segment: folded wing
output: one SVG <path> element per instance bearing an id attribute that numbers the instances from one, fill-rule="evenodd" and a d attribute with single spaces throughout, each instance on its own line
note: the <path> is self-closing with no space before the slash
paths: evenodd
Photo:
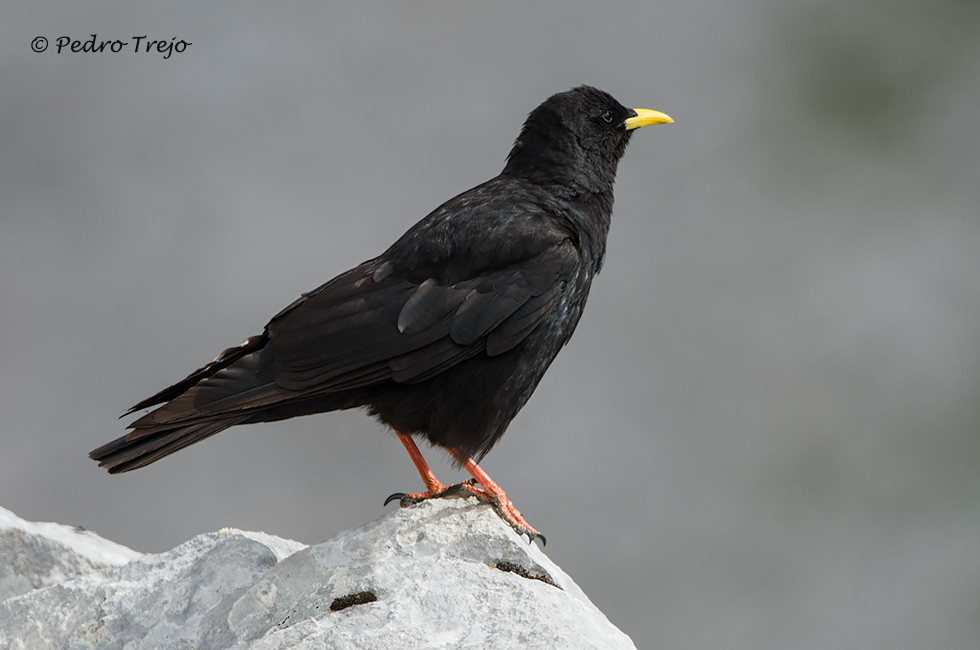
<path id="1" fill-rule="evenodd" d="M 577 265 L 577 252 L 571 242 L 564 239 L 540 253 L 507 266 L 453 282 L 431 276 L 418 283 L 390 274 L 376 281 L 382 261 L 373 259 L 300 300 L 275 318 L 266 329 L 275 355 L 275 382 L 284 389 L 303 392 L 340 390 L 391 380 L 404 383 L 421 382 L 480 352 L 495 356 L 514 348 L 536 328 L 549 312 Z"/>

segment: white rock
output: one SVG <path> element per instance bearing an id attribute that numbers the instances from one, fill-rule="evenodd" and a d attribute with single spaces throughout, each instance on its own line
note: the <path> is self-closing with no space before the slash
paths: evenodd
<path id="1" fill-rule="evenodd" d="M 0 601 L 0 648 L 6 650 L 114 648 L 168 650 L 323 648 L 427 648 L 533 649 L 538 648 L 634 648 L 628 637 L 609 623 L 568 576 L 533 545 L 520 538 L 487 507 L 474 499 L 434 500 L 392 513 L 313 547 L 263 534 L 228 529 L 197 537 L 162 555 L 117 552 L 115 565 L 130 557 L 126 564 L 65 574 L 67 579 Z M 51 545 L 54 563 L 79 551 L 69 543 L 65 549 Z M 23 535 L 37 534 L 22 526 L 9 528 Z M 0 573 L 9 560 L 6 554 L 0 558 Z"/>
<path id="2" fill-rule="evenodd" d="M 54 523 L 40 523 L 24 521 L 9 510 L 0 508 L 0 601 L 45 586 L 74 578 L 110 566 L 125 564 L 142 554 L 104 539 L 91 532 Z"/>

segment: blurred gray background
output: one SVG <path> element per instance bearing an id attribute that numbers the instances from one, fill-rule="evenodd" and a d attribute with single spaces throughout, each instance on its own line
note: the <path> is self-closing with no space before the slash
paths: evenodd
<path id="1" fill-rule="evenodd" d="M 0 32 L 0 502 L 24 518 L 80 525 L 141 551 L 164 551 L 197 534 L 232 525 L 313 543 L 384 514 L 381 502 L 391 492 L 421 488 L 417 473 L 395 437 L 358 411 L 234 429 L 139 472 L 111 477 L 86 458 L 89 450 L 124 433 L 119 413 L 253 334 L 300 293 L 375 255 L 440 202 L 498 173 L 526 114 L 549 95 L 585 82 L 603 88 L 627 105 L 664 110 L 677 124 L 638 131 L 621 165 L 608 258 L 576 335 L 484 466 L 550 541 L 547 551 L 640 648 L 978 648 L 980 631 L 980 2 L 964 0 L 736 0 L 683 2 L 436 2 L 168 3 L 142 10 L 125 3 L 7 2 Z M 57 36 L 86 40 L 94 32 L 100 39 L 182 39 L 194 44 L 181 54 L 55 54 Z M 439 451 L 428 454 L 442 480 L 459 478 Z M 30 49 L 39 34 L 52 43 L 44 54 Z"/>

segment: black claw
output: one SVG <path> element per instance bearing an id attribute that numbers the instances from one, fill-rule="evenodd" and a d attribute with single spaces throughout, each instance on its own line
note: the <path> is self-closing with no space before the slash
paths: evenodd
<path id="1" fill-rule="evenodd" d="M 385 499 L 384 506 L 395 500 L 400 501 L 400 506 L 404 508 L 432 498 L 444 498 L 453 496 L 464 490 L 468 486 L 477 484 L 476 480 L 471 478 L 465 481 L 451 485 L 438 494 L 413 497 L 405 493 L 394 493 Z M 494 500 L 488 501 L 495 512 L 517 532 L 520 537 L 527 535 L 529 546 L 537 539 L 541 540 L 542 547 L 546 546 L 546 536 L 515 525 L 505 514 L 499 503 Z"/>
<path id="2" fill-rule="evenodd" d="M 461 491 L 464 487 L 462 483 L 449 485 L 446 489 L 434 496 L 434 498 L 442 498 L 451 496 Z"/>
<path id="3" fill-rule="evenodd" d="M 468 479 L 468 480 L 448 486 L 444 491 L 434 496 L 438 498 L 451 496 L 463 490 L 468 486 L 477 484 L 475 479 Z"/>
<path id="4" fill-rule="evenodd" d="M 519 535 L 522 537 L 526 534 L 528 538 L 529 545 L 533 543 L 536 539 L 540 539 L 542 546 L 546 546 L 546 540 L 545 536 L 539 533 L 533 533 L 527 529 L 519 531 Z"/>
<path id="5" fill-rule="evenodd" d="M 398 499 L 401 503 L 401 507 L 407 507 L 428 499 L 450 497 L 464 490 L 468 485 L 474 485 L 478 482 L 474 479 L 469 479 L 460 483 L 451 485 L 441 492 L 431 495 L 425 495 L 409 498 L 409 495 L 405 493 L 394 493 L 387 498 L 384 503 L 385 506 L 392 501 Z"/>

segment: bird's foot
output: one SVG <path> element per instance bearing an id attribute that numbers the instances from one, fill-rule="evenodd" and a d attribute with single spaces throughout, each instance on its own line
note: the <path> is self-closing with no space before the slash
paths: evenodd
<path id="1" fill-rule="evenodd" d="M 467 496 L 472 493 L 466 488 L 476 485 L 475 479 L 469 479 L 463 482 L 446 486 L 440 483 L 433 485 L 430 491 L 419 493 L 395 493 L 386 498 L 384 505 L 396 500 L 399 501 L 400 507 L 405 508 L 423 501 L 436 498 L 450 498 L 456 496 Z"/>
<path id="2" fill-rule="evenodd" d="M 403 508 L 411 506 L 426 500 L 438 498 L 453 498 L 475 496 L 481 501 L 490 505 L 497 514 L 520 536 L 527 535 L 529 543 L 539 538 L 543 545 L 547 543 L 545 537 L 528 524 L 521 514 L 506 496 L 505 492 L 493 483 L 494 490 L 490 490 L 478 484 L 477 479 L 469 479 L 460 483 L 444 486 L 440 482 L 432 492 L 415 493 L 411 494 L 397 493 L 390 495 L 385 501 L 385 505 L 395 500 L 399 500 L 399 505 Z"/>
<path id="3" fill-rule="evenodd" d="M 492 481 L 489 487 L 472 484 L 468 490 L 482 501 L 489 504 L 500 517 L 520 536 L 527 535 L 529 544 L 536 539 L 540 539 L 544 547 L 547 539 L 528 523 L 510 500 L 506 498 L 506 493 Z"/>
<path id="4" fill-rule="evenodd" d="M 519 536 L 527 535 L 530 544 L 536 539 L 541 539 L 542 545 L 546 544 L 546 538 L 528 524 L 521 514 L 506 497 L 505 492 L 469 457 L 451 448 L 445 448 L 473 478 L 463 482 L 446 487 L 435 477 L 411 436 L 400 432 L 396 431 L 399 439 L 405 447 L 417 468 L 427 488 L 427 492 L 414 494 L 398 493 L 390 495 L 385 501 L 385 505 L 397 499 L 402 507 L 407 507 L 428 499 L 474 495 L 482 501 L 491 505 L 496 513 L 515 530 Z"/>

